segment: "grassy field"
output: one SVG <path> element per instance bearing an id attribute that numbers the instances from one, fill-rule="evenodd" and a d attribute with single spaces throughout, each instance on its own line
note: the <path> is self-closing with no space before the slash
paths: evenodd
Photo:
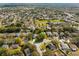
<path id="1" fill-rule="evenodd" d="M 64 20 L 35 20 L 35 25 L 37 25 L 39 27 L 43 26 L 47 26 L 48 24 L 46 23 L 50 22 L 53 23 L 60 22 L 64 22 Z"/>

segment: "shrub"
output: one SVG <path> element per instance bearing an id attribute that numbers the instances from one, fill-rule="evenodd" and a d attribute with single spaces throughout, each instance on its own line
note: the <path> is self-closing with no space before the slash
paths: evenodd
<path id="1" fill-rule="evenodd" d="M 20 44 L 21 44 L 22 40 L 22 39 L 18 37 L 17 39 L 16 37 L 15 43 Z"/>
<path id="2" fill-rule="evenodd" d="M 0 56 L 4 55 L 5 57 L 7 49 L 0 47 Z"/>
<path id="3" fill-rule="evenodd" d="M 37 51 L 33 51 L 32 54 L 32 56 L 40 56 L 40 55 Z"/>
<path id="4" fill-rule="evenodd" d="M 9 56 L 14 56 L 12 55 L 19 56 L 23 55 L 22 51 L 18 48 L 16 49 L 12 49 L 7 52 L 8 57 Z"/>

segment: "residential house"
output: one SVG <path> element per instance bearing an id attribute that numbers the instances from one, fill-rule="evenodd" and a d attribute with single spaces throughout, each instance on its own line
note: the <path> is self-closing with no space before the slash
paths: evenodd
<path id="1" fill-rule="evenodd" d="M 18 48 L 19 46 L 19 44 L 13 44 L 10 46 L 14 49 Z"/>
<path id="2" fill-rule="evenodd" d="M 52 36 L 52 33 L 50 31 L 48 32 L 45 33 L 49 36 Z"/>
<path id="3" fill-rule="evenodd" d="M 66 50 L 71 49 L 69 47 L 66 43 L 62 42 L 61 44 L 61 48 L 62 50 Z"/>
<path id="4" fill-rule="evenodd" d="M 70 49 L 73 51 L 79 50 L 78 49 L 78 47 L 74 44 L 69 44 Z"/>
<path id="5" fill-rule="evenodd" d="M 27 56 L 31 56 L 31 52 L 29 48 L 28 48 L 24 50 L 25 55 Z"/>
<path id="6" fill-rule="evenodd" d="M 7 44 L 3 44 L 2 47 L 3 48 L 7 48 L 8 50 L 9 46 Z"/>
<path id="7" fill-rule="evenodd" d="M 51 42 L 51 44 L 49 44 L 45 47 L 51 49 L 52 50 L 56 49 L 55 44 L 54 46 Z"/>

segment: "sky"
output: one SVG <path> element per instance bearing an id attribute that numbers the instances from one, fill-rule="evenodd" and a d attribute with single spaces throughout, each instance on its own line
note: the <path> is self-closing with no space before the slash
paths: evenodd
<path id="1" fill-rule="evenodd" d="M 0 3 L 79 3 L 79 0 L 0 0 Z"/>

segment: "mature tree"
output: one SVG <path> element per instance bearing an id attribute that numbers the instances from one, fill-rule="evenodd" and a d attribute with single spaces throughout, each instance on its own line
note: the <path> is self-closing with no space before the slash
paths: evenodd
<path id="1" fill-rule="evenodd" d="M 0 45 L 1 47 L 4 43 L 4 40 L 0 39 Z"/>

